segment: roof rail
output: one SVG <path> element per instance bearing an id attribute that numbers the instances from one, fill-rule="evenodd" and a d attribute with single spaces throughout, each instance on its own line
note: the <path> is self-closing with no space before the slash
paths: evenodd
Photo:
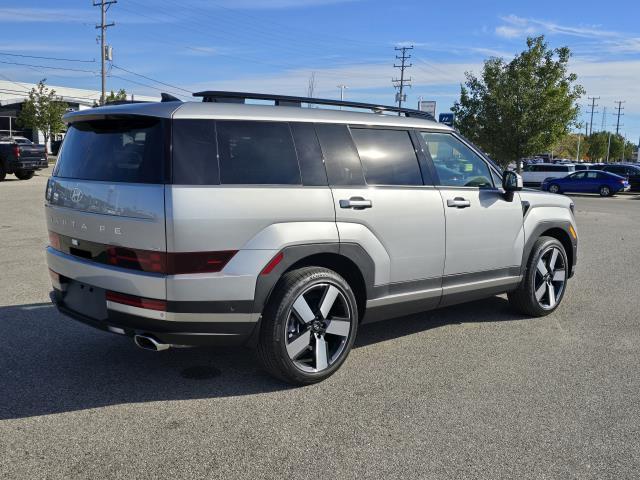
<path id="1" fill-rule="evenodd" d="M 436 121 L 431 114 L 418 110 L 375 104 L 308 97 L 289 96 L 285 95 L 242 92 L 218 91 L 203 91 L 192 94 L 195 97 L 202 97 L 204 102 L 235 103 L 245 103 L 247 99 L 256 100 L 265 100 L 274 101 L 276 106 L 295 106 L 299 107 L 304 103 L 314 105 L 325 105 L 370 110 L 376 113 L 392 112 L 402 114 L 407 117 L 415 117 L 427 119 Z"/>

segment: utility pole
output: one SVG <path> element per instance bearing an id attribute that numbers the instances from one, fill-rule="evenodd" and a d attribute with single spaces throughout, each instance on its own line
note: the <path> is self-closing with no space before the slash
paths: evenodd
<path id="1" fill-rule="evenodd" d="M 621 110 L 625 109 L 622 106 L 622 104 L 627 102 L 624 101 L 615 101 L 614 103 L 618 104 L 617 111 L 616 134 L 617 136 L 619 133 L 620 121 L 620 117 L 625 114 L 621 113 Z"/>
<path id="2" fill-rule="evenodd" d="M 601 130 L 602 132 L 606 131 L 606 122 L 607 106 L 603 107 L 602 117 L 601 126 Z"/>
<path id="3" fill-rule="evenodd" d="M 589 136 L 592 134 L 593 130 L 593 117 L 594 113 L 598 113 L 599 112 L 595 111 L 595 107 L 598 106 L 595 102 L 597 100 L 601 98 L 599 97 L 588 97 L 588 99 L 592 101 L 591 106 L 590 116 L 589 129 Z"/>
<path id="4" fill-rule="evenodd" d="M 609 132 L 608 139 L 607 154 L 606 159 L 606 163 L 609 163 L 610 150 L 611 140 L 611 132 Z"/>
<path id="5" fill-rule="evenodd" d="M 405 70 L 413 65 L 405 63 L 412 56 L 407 54 L 407 51 L 412 50 L 413 46 L 405 46 L 401 47 L 395 47 L 395 50 L 401 52 L 400 56 L 396 54 L 396 59 L 401 61 L 400 65 L 394 64 L 394 68 L 400 68 L 400 79 L 392 79 L 393 87 L 399 90 L 395 97 L 398 104 L 398 108 L 402 108 L 402 103 L 405 99 L 403 92 L 405 87 L 411 87 L 411 78 L 405 79 Z M 399 111 L 397 115 L 401 115 Z"/>
<path id="6" fill-rule="evenodd" d="M 105 41 L 105 37 L 107 28 L 114 26 L 115 22 L 106 23 L 106 14 L 111 5 L 117 3 L 117 0 L 99 0 L 101 1 L 94 0 L 93 6 L 99 6 L 101 10 L 101 23 L 94 28 L 100 29 L 101 59 L 101 93 L 100 104 L 104 106 L 106 97 L 105 93 L 106 89 L 106 68 L 105 70 L 107 52 L 106 50 L 107 46 Z"/>
<path id="7" fill-rule="evenodd" d="M 315 97 L 314 96 L 316 81 L 316 72 L 312 71 L 308 81 L 307 96 L 307 97 L 311 98 Z"/>

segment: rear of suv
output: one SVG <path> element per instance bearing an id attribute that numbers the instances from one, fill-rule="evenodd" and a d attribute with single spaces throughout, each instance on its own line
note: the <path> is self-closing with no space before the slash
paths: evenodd
<path id="1" fill-rule="evenodd" d="M 521 179 L 512 172 L 501 173 L 489 159 L 450 128 L 425 118 L 425 113 L 401 109 L 402 116 L 299 107 L 300 102 L 319 100 L 272 97 L 275 106 L 228 103 L 246 95 L 207 91 L 202 102 L 171 102 L 109 106 L 66 115 L 69 129 L 45 195 L 50 244 L 46 254 L 54 288 L 52 299 L 63 314 L 112 333 L 129 336 L 142 348 L 160 351 L 175 345 L 244 345 L 255 347 L 267 371 L 297 385 L 320 381 L 335 372 L 346 359 L 361 324 L 508 292 L 512 305 L 534 317 L 549 314 L 560 304 L 576 262 L 577 236 L 570 199 L 541 192 L 521 192 Z M 394 107 L 346 103 L 340 106 L 398 112 Z"/>

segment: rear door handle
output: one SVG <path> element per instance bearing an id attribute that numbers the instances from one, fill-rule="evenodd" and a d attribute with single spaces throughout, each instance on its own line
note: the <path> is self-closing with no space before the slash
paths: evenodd
<path id="1" fill-rule="evenodd" d="M 468 200 L 464 198 L 460 197 L 456 197 L 453 199 L 448 199 L 447 202 L 447 207 L 462 208 L 466 208 L 471 206 L 471 202 Z"/>
<path id="2" fill-rule="evenodd" d="M 361 197 L 352 197 L 348 199 L 341 199 L 339 202 L 341 208 L 345 209 L 350 208 L 354 209 L 359 210 L 372 207 L 372 203 L 371 200 L 365 199 Z"/>

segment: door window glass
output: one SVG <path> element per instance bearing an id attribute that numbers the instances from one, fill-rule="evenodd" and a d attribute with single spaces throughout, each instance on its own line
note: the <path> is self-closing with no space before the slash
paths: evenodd
<path id="1" fill-rule="evenodd" d="M 421 132 L 436 170 L 441 185 L 487 188 L 493 187 L 490 171 L 486 163 L 468 147 L 450 134 L 439 133 Z"/>
<path id="2" fill-rule="evenodd" d="M 372 185 L 422 185 L 422 179 L 414 147 L 408 131 L 358 128 L 352 128 L 351 132 L 364 170 L 364 174 L 367 184 Z"/>

